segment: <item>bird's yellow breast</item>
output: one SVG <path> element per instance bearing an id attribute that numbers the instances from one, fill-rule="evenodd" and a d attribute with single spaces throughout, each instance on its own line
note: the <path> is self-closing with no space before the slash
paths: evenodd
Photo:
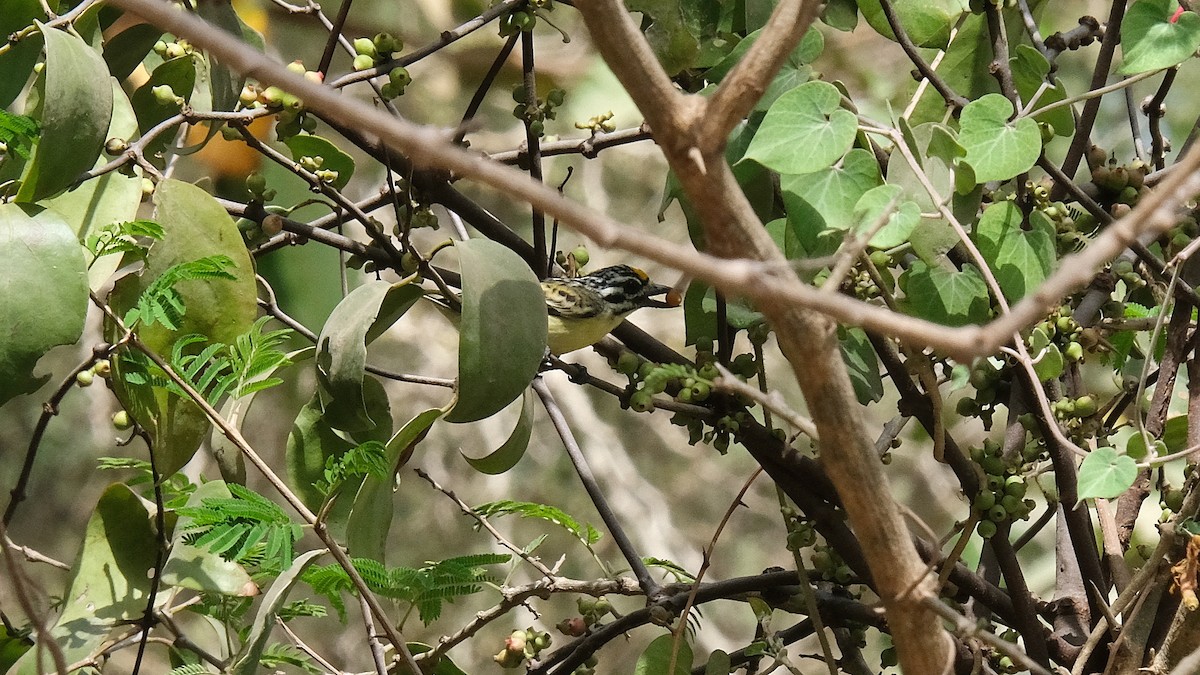
<path id="1" fill-rule="evenodd" d="M 568 319 L 553 315 L 548 316 L 548 348 L 553 355 L 560 355 L 583 348 L 595 343 L 620 324 L 624 317 L 606 313 L 600 315 L 586 318 Z"/>

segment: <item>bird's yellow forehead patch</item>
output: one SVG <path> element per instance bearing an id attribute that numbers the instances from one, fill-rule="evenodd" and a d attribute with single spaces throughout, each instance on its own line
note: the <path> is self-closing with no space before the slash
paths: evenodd
<path id="1" fill-rule="evenodd" d="M 645 272 L 638 268 L 629 268 L 644 282 L 650 280 L 648 276 Z"/>

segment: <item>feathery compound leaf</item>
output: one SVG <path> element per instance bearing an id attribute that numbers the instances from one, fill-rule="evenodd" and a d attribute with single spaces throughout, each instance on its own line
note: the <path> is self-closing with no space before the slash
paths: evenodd
<path id="1" fill-rule="evenodd" d="M 256 321 L 248 332 L 238 336 L 229 348 L 228 353 L 237 384 L 233 391 L 234 396 L 240 398 L 283 382 L 280 378 L 257 379 L 260 375 L 291 364 L 286 353 L 281 348 L 294 333 L 289 329 L 282 329 L 263 333 L 263 328 L 270 317 L 262 317 Z"/>
<path id="2" fill-rule="evenodd" d="M 595 544 L 602 536 L 591 524 L 581 523 L 567 513 L 556 507 L 530 502 L 521 502 L 509 500 L 501 500 L 484 504 L 474 507 L 474 511 L 485 517 L 515 514 L 525 518 L 533 518 L 548 521 L 565 529 L 582 542 L 589 547 Z"/>
<path id="3" fill-rule="evenodd" d="M 286 569 L 292 563 L 295 541 L 301 536 L 301 530 L 277 504 L 242 486 L 232 483 L 227 486 L 235 498 L 221 498 L 203 499 L 203 507 L 190 507 L 178 509 L 178 514 L 193 519 L 188 532 L 189 543 L 222 555 L 228 559 L 244 563 L 252 562 L 265 569 Z"/>
<path id="4" fill-rule="evenodd" d="M 94 259 L 116 253 L 130 253 L 143 258 L 148 247 L 137 241 L 138 237 L 160 241 L 164 235 L 163 228 L 157 223 L 147 220 L 139 220 L 110 224 L 88 235 L 85 244 Z"/>
<path id="5" fill-rule="evenodd" d="M 123 318 L 123 323 L 131 329 L 138 323 L 149 325 L 157 322 L 171 330 L 177 330 L 186 309 L 182 297 L 174 286 L 185 281 L 218 279 L 235 280 L 236 276 L 224 270 L 235 265 L 233 259 L 224 255 L 214 255 L 175 265 L 169 268 L 153 281 L 139 297 L 135 306 L 129 310 Z"/>
<path id="6" fill-rule="evenodd" d="M 352 563 L 370 589 L 377 594 L 406 601 L 416 607 L 423 623 L 427 625 L 440 617 L 442 602 L 451 602 L 458 597 L 479 592 L 484 584 L 497 583 L 498 579 L 487 570 L 487 566 L 508 563 L 511 555 L 489 553 L 457 557 L 438 562 L 430 562 L 420 568 L 388 568 L 378 561 L 362 558 L 352 559 Z M 302 579 L 311 586 L 316 593 L 323 595 L 343 614 L 344 608 L 339 593 L 353 589 L 348 576 L 337 564 L 310 568 Z"/>
<path id="7" fill-rule="evenodd" d="M 8 151 L 25 160 L 29 159 L 31 155 L 32 143 L 39 133 L 39 126 L 36 119 L 26 116 L 9 113 L 0 108 L 0 141 L 6 145 Z"/>
<path id="8" fill-rule="evenodd" d="M 370 475 L 381 480 L 387 478 L 388 468 L 386 461 L 387 451 L 383 443 L 376 441 L 368 441 L 348 451 L 339 457 L 331 457 L 327 459 L 323 479 L 317 483 L 317 490 L 328 496 L 348 478 Z"/>

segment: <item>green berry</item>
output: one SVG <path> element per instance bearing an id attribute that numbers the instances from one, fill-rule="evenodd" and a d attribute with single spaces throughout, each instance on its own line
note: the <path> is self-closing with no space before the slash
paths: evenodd
<path id="1" fill-rule="evenodd" d="M 996 523 L 990 520 L 982 520 L 977 525 L 977 531 L 982 538 L 989 539 L 995 535 L 998 529 Z"/>
<path id="2" fill-rule="evenodd" d="M 401 91 L 412 82 L 412 78 L 407 69 L 401 66 L 392 69 L 389 73 L 389 82 Z"/>
<path id="3" fill-rule="evenodd" d="M 1002 522 L 1008 519 L 1008 511 L 1002 505 L 998 504 L 988 509 L 985 516 L 990 520 L 996 522 Z"/>
<path id="4" fill-rule="evenodd" d="M 107 140 L 105 144 L 105 152 L 108 154 L 113 156 L 118 155 L 124 152 L 128 149 L 128 142 L 124 138 L 114 137 Z"/>
<path id="5" fill-rule="evenodd" d="M 128 429 L 132 426 L 132 422 L 127 412 L 123 410 L 116 412 L 112 417 L 112 425 L 118 430 L 124 430 Z"/>
<path id="6" fill-rule="evenodd" d="M 1004 490 L 1005 494 L 1021 498 L 1026 494 L 1028 486 L 1023 476 L 1009 476 L 1005 481 Z"/>
<path id="7" fill-rule="evenodd" d="M 636 373 L 641 363 L 641 359 L 635 353 L 628 351 L 623 351 L 618 359 L 616 366 L 616 370 L 622 374 L 629 375 Z"/>
<path id="8" fill-rule="evenodd" d="M 648 412 L 654 410 L 653 394 L 644 389 L 633 393 L 630 398 L 630 407 L 637 412 Z"/>
<path id="9" fill-rule="evenodd" d="M 95 376 L 92 370 L 84 370 L 76 374 L 76 381 L 79 387 L 84 387 L 90 386 L 93 382 Z"/>
<path id="10" fill-rule="evenodd" d="M 179 105 L 182 99 L 178 97 L 171 86 L 165 84 L 152 87 L 151 92 L 156 102 L 161 105 Z"/>
<path id="11" fill-rule="evenodd" d="M 975 509 L 981 512 L 984 512 L 993 507 L 997 501 L 995 493 L 989 490 L 981 490 L 976 496 L 973 501 L 973 505 Z"/>
<path id="12" fill-rule="evenodd" d="M 578 246 L 571 251 L 571 256 L 579 267 L 585 267 L 590 261 L 590 254 L 585 246 Z"/>
<path id="13" fill-rule="evenodd" d="M 357 56 L 365 56 L 373 60 L 377 55 L 377 51 L 374 43 L 371 39 L 364 37 L 354 39 L 353 44 Z"/>
<path id="14" fill-rule="evenodd" d="M 375 64 L 375 59 L 371 56 L 360 54 L 353 59 L 352 66 L 355 71 L 361 71 L 371 69 Z"/>

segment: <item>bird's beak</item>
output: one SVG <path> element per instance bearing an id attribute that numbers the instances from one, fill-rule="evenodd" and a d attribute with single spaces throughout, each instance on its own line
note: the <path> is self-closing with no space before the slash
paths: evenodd
<path id="1" fill-rule="evenodd" d="M 643 299 L 641 306 L 645 307 L 666 308 L 672 308 L 680 306 L 682 302 L 682 297 L 681 293 L 672 287 L 656 284 L 651 284 L 643 295 Z M 665 298 L 661 300 L 652 299 L 652 296 L 665 295 Z"/>

